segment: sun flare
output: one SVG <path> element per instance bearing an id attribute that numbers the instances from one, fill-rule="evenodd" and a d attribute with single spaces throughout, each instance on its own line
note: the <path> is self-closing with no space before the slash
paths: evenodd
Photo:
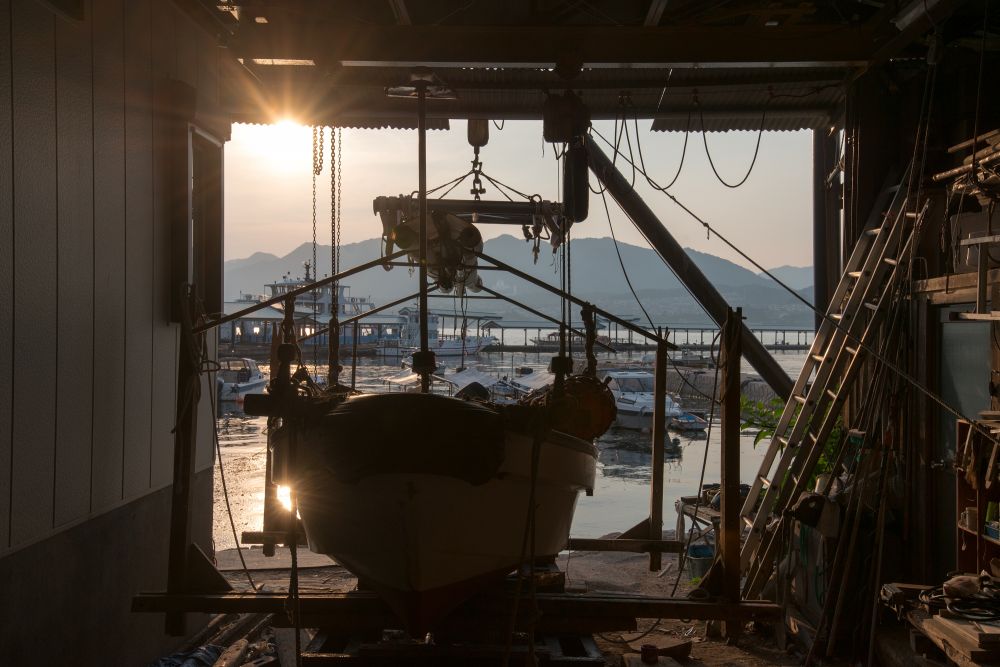
<path id="1" fill-rule="evenodd" d="M 312 158 L 312 131 L 310 127 L 301 125 L 290 119 L 285 119 L 270 125 L 253 125 L 240 128 L 245 144 L 250 147 L 254 156 L 262 161 L 268 168 L 281 171 L 307 171 L 311 168 Z"/>

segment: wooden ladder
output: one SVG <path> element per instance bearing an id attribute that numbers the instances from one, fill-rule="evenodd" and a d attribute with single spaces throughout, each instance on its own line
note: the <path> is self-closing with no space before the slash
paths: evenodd
<path id="1" fill-rule="evenodd" d="M 741 551 L 741 569 L 746 575 L 743 592 L 745 600 L 757 597 L 771 575 L 783 517 L 805 489 L 865 358 L 867 348 L 872 348 L 895 289 L 905 273 L 899 266 L 905 264 L 927 208 L 926 204 L 918 215 L 907 211 L 907 199 L 900 187 L 884 189 L 877 210 L 883 210 L 884 203 L 892 194 L 892 201 L 885 216 L 876 216 L 876 223 L 863 232 L 850 257 L 788 401 L 785 406 L 741 513 L 743 522 L 749 529 Z"/>

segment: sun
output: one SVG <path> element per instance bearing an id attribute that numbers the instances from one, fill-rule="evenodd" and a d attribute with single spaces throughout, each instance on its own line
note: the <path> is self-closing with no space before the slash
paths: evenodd
<path id="1" fill-rule="evenodd" d="M 248 155 L 259 161 L 261 165 L 272 170 L 285 172 L 300 171 L 310 171 L 312 164 L 312 127 L 301 125 L 290 119 L 285 119 L 270 125 L 250 125 L 234 126 L 233 140 L 238 142 Z"/>

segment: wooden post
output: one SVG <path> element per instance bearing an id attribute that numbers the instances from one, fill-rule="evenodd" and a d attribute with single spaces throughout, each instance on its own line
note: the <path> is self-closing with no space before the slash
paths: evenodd
<path id="1" fill-rule="evenodd" d="M 168 560 L 167 591 L 171 593 L 187 592 L 188 554 L 192 538 L 190 517 L 198 407 L 195 398 L 198 394 L 196 389 L 201 380 L 198 374 L 198 362 L 194 336 L 188 329 L 181 334 L 178 363 L 176 414 L 176 427 L 174 433 L 173 483 L 171 489 L 171 506 Z M 179 636 L 186 634 L 185 614 L 181 612 L 173 612 L 166 615 L 165 630 L 168 635 Z M 182 287 L 182 291 L 178 296 L 177 312 L 187 311 L 180 318 L 189 327 L 191 323 L 190 298 L 186 289 Z"/>
<path id="2" fill-rule="evenodd" d="M 723 330 L 722 347 L 721 418 L 722 433 L 721 474 L 721 538 L 719 542 L 721 563 L 723 567 L 722 596 L 732 602 L 740 600 L 740 515 L 742 503 L 740 495 L 740 379 L 742 308 L 730 309 Z M 727 633 L 732 637 L 733 629 L 727 628 Z"/>
<path id="3" fill-rule="evenodd" d="M 667 344 L 662 338 L 657 341 L 654 375 L 654 406 L 652 436 L 652 451 L 651 500 L 649 520 L 649 539 L 662 539 L 663 519 L 664 467 L 664 446 L 667 435 L 665 414 L 666 390 Z M 658 571 L 661 567 L 661 553 L 650 552 L 650 571 Z"/>

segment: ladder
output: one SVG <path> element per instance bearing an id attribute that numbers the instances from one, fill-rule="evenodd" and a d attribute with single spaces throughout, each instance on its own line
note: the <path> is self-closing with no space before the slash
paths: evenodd
<path id="1" fill-rule="evenodd" d="M 804 491 L 866 356 L 865 347 L 872 347 L 895 288 L 903 278 L 904 271 L 900 269 L 916 241 L 914 230 L 920 230 L 927 205 L 917 214 L 907 211 L 907 198 L 899 185 L 885 215 L 876 217 L 877 222 L 863 232 L 850 257 L 788 401 L 785 406 L 741 513 L 742 520 L 749 529 L 741 551 L 741 568 L 746 576 L 743 593 L 745 600 L 757 597 L 771 575 L 784 515 Z M 885 189 L 876 210 L 881 210 L 892 189 Z"/>

